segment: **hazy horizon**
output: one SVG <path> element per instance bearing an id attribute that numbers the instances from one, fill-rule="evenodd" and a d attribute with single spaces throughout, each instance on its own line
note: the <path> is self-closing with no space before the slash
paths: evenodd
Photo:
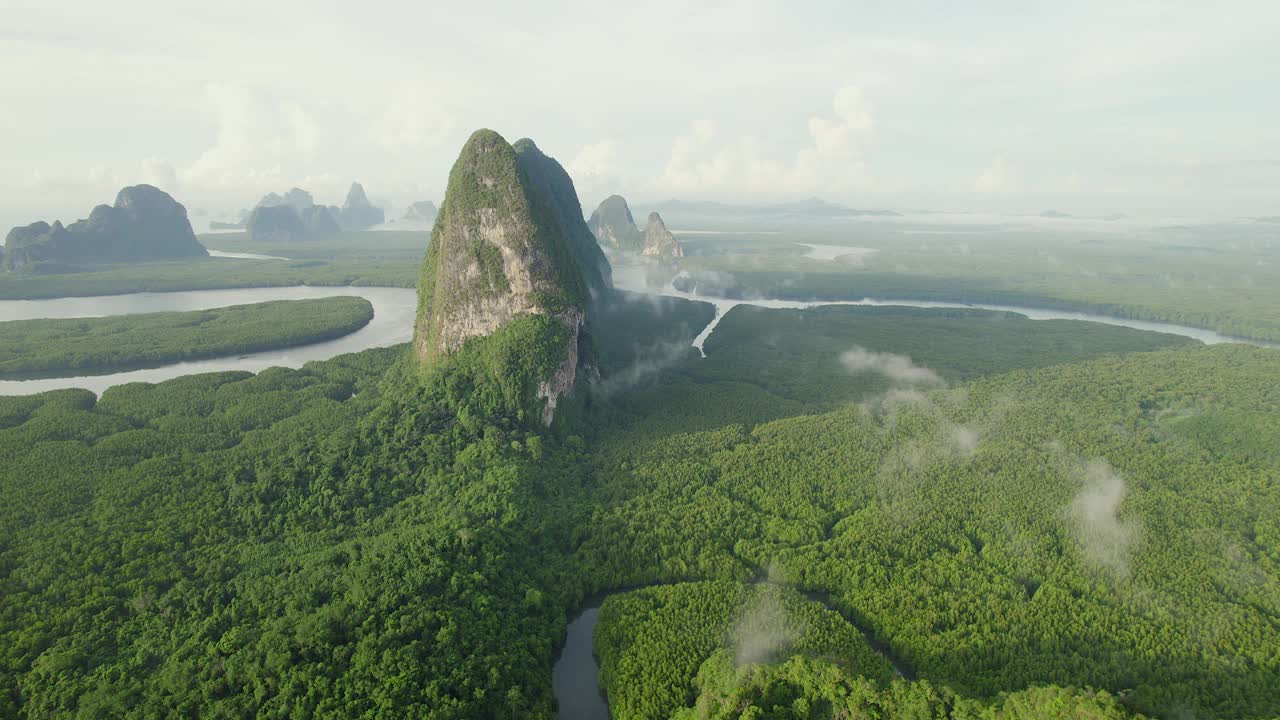
<path id="1" fill-rule="evenodd" d="M 644 206 L 672 198 L 737 202 L 785 201 L 815 196 L 854 207 L 1026 214 L 1050 208 L 1078 215 L 1229 217 L 1280 215 L 1280 99 L 1266 89 L 1279 63 L 1280 7 L 1260 2 L 1225 9 L 1194 3 L 1018 3 L 988 14 L 935 9 L 934 4 L 813 3 L 801 14 L 794 4 L 767 2 L 720 4 L 689 10 L 684 3 L 661 2 L 639 7 L 599 3 L 503 4 L 498 13 L 436 3 L 400 8 L 315 8 L 301 2 L 185 8 L 151 1 L 111 5 L 21 2 L 8 12 L 0 70 L 0 131 L 11 141 L 0 183 L 0 221 L 5 228 L 39 219 L 73 221 L 129 184 L 155 183 L 194 211 L 221 218 L 269 193 L 302 186 L 324 204 L 340 204 L 351 181 L 361 181 L 372 199 L 400 208 L 417 199 L 441 200 L 449 167 L 470 131 L 490 126 L 511 140 L 531 136 L 572 174 L 586 209 L 615 191 Z"/>

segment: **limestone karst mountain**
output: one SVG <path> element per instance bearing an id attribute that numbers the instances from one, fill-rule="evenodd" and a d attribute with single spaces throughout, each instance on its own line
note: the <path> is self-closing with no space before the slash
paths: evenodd
<path id="1" fill-rule="evenodd" d="M 385 218 L 383 210 L 370 203 L 361 184 L 357 182 L 353 182 L 349 190 L 339 217 L 335 218 L 343 229 L 350 230 L 363 230 L 383 223 Z"/>
<path id="2" fill-rule="evenodd" d="M 607 260 L 601 265 L 583 244 L 590 239 L 572 182 L 560 166 L 526 139 L 514 147 L 493 130 L 478 130 L 468 139 L 451 171 L 446 195 L 423 263 L 418 286 L 419 306 L 412 351 L 427 377 L 441 370 L 452 371 L 452 385 L 465 385 L 485 409 L 509 411 L 550 424 L 563 397 L 572 392 L 591 353 L 587 322 L 592 294 L 608 288 Z"/>
<path id="3" fill-rule="evenodd" d="M 246 230 L 250 239 L 256 242 L 289 242 L 308 239 L 308 232 L 306 226 L 295 209 L 287 204 L 277 204 L 275 205 L 260 205 L 251 212 L 246 224 Z"/>
<path id="4" fill-rule="evenodd" d="M 240 223 L 216 222 L 210 224 L 211 229 L 220 230 L 245 229 L 256 239 L 292 240 L 329 238 L 345 230 L 365 230 L 384 222 L 384 211 L 369 201 L 361 184 L 353 181 L 343 206 L 316 204 L 311 192 L 295 187 L 283 194 L 271 192 L 264 196 L 252 210 L 243 210 Z M 282 211 L 276 208 L 292 209 L 296 223 Z"/>
<path id="5" fill-rule="evenodd" d="M 683 247 L 668 230 L 659 213 L 651 212 L 648 217 L 648 221 L 644 235 L 644 244 L 642 255 L 652 257 L 684 257 Z"/>
<path id="6" fill-rule="evenodd" d="M 614 250 L 639 252 L 643 249 L 644 235 L 637 228 L 626 199 L 619 195 L 611 195 L 601 202 L 588 220 L 588 227 L 602 246 Z"/>
<path id="7" fill-rule="evenodd" d="M 435 221 L 438 211 L 437 207 L 433 202 L 429 201 L 418 201 L 411 204 L 407 209 L 402 219 L 409 222 L 431 223 Z"/>
<path id="8" fill-rule="evenodd" d="M 39 266 L 74 266 L 84 264 L 172 259 L 206 256 L 208 251 L 196 240 L 185 207 L 168 194 L 149 184 L 124 187 L 118 194 L 113 206 L 101 205 L 94 208 L 88 217 L 64 227 L 60 220 L 50 224 L 42 221 L 12 229 L 7 237 L 0 265 L 9 270 L 29 269 Z"/>

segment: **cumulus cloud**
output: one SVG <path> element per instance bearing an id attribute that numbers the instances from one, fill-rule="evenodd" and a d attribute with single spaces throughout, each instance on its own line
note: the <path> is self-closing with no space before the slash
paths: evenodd
<path id="1" fill-rule="evenodd" d="M 846 86 L 837 91 L 832 102 L 834 113 L 833 117 L 816 116 L 809 119 L 808 126 L 817 151 L 825 155 L 847 156 L 854 151 L 854 141 L 857 136 L 871 130 L 874 126 L 873 118 L 867 105 L 861 88 L 854 86 Z"/>
<path id="2" fill-rule="evenodd" d="M 652 183 L 659 192 L 705 195 L 764 196 L 848 193 L 876 188 L 876 181 L 861 156 L 875 123 L 861 88 L 845 85 L 834 94 L 831 113 L 809 117 L 807 123 L 810 142 L 789 158 L 774 152 L 757 138 L 747 135 L 723 137 L 717 122 L 705 119 L 694 122 L 686 132 L 675 139 L 663 172 Z"/>
<path id="3" fill-rule="evenodd" d="M 1080 471 L 1084 484 L 1066 510 L 1075 536 L 1081 547 L 1086 561 L 1091 567 L 1110 573 L 1118 579 L 1128 577 L 1130 556 L 1140 539 L 1141 527 L 1137 520 L 1119 518 L 1118 511 L 1127 494 L 1127 487 L 1123 478 L 1104 460 L 1095 459 L 1086 463 Z"/>
<path id="4" fill-rule="evenodd" d="M 281 107 L 292 131 L 292 139 L 295 147 L 305 159 L 310 160 L 315 158 L 320 148 L 320 140 L 321 132 L 319 126 L 312 116 L 295 102 L 287 102 Z"/>
<path id="5" fill-rule="evenodd" d="M 910 385 L 944 385 L 942 378 L 931 369 L 915 365 L 910 357 L 889 353 L 879 353 L 855 346 L 841 355 L 840 360 L 843 366 L 851 373 L 871 371 L 883 374 L 895 383 Z"/>
<path id="6" fill-rule="evenodd" d="M 372 141 L 389 151 L 430 147 L 440 144 L 453 127 L 453 118 L 440 105 L 424 92 L 410 92 L 395 98 L 374 120 L 371 130 Z"/>
<path id="7" fill-rule="evenodd" d="M 992 164 L 985 169 L 974 179 L 973 187 L 976 192 L 985 193 L 995 193 L 1006 192 L 1012 189 L 1014 183 L 1013 170 L 1003 157 L 998 157 L 993 160 Z"/>
<path id="8" fill-rule="evenodd" d="M 218 118 L 218 130 L 216 140 L 182 174 L 182 182 L 200 186 L 232 186 L 250 181 L 275 181 L 280 175 L 280 150 L 284 143 L 281 136 L 270 127 L 265 111 L 248 87 L 233 83 L 211 83 L 205 86 L 206 101 Z"/>
<path id="9" fill-rule="evenodd" d="M 141 181 L 166 191 L 173 192 L 178 188 L 178 175 L 172 164 L 157 158 L 147 158 L 142 162 L 141 173 Z"/>
<path id="10" fill-rule="evenodd" d="M 607 139 L 582 147 L 568 163 L 568 171 L 579 191 L 585 190 L 590 191 L 597 190 L 616 181 L 617 171 L 617 144 L 612 140 Z"/>

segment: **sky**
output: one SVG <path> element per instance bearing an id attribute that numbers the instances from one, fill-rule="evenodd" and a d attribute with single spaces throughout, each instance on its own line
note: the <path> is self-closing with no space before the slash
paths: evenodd
<path id="1" fill-rule="evenodd" d="M 587 209 L 615 191 L 640 204 L 663 200 L 778 201 L 817 196 L 855 207 L 1022 213 L 1051 208 L 1073 213 L 1220 217 L 1280 214 L 1280 2 L 1254 2 L 820 1 L 440 2 L 225 2 L 5 0 L 0 37 L 1 224 L 82 217 L 125 185 L 148 182 L 169 191 L 196 216 L 230 216 L 268 192 L 303 186 L 321 203 L 340 204 L 352 179 L 361 181 L 372 199 L 398 209 L 415 200 L 442 200 L 449 168 L 472 130 L 490 126 L 511 141 L 528 136 L 567 167 Z"/>

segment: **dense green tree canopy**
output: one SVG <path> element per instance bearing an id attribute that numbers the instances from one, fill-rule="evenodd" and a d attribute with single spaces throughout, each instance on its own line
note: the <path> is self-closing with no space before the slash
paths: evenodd
<path id="1" fill-rule="evenodd" d="M 458 371 L 424 384 L 404 361 L 405 347 L 376 350 L 292 369 L 193 376 L 163 383 L 0 399 L 0 717 L 552 717 L 551 667 L 567 621 L 589 594 L 660 584 L 606 600 L 596 641 L 618 717 L 830 717 L 834 714 L 974 718 L 1156 715 L 1261 719 L 1280 714 L 1280 503 L 1276 483 L 1279 355 L 1257 347 L 1188 345 L 1151 335 L 1091 336 L 1091 326 L 1026 326 L 982 316 L 959 318 L 969 343 L 917 345 L 924 330 L 944 337 L 934 315 L 804 315 L 818 348 L 840 349 L 855 330 L 864 353 L 911 354 L 915 367 L 935 370 L 941 382 L 909 382 L 860 355 L 840 372 L 824 371 L 849 403 L 829 408 L 811 386 L 773 375 L 790 360 L 729 325 L 705 361 L 681 352 L 661 362 L 600 332 L 600 386 L 551 429 L 529 423 L 492 372 L 468 374 L 466 366 L 538 351 L 514 337 L 460 358 Z M 653 337 L 685 344 L 705 306 L 620 301 L 613 311 Z M 743 626 L 787 629 L 748 662 L 738 655 Z M 777 600 L 758 622 L 743 623 L 767 592 Z M 766 315 L 742 314 L 739 321 L 784 330 Z M 894 679 L 886 657 L 912 676 Z"/>

